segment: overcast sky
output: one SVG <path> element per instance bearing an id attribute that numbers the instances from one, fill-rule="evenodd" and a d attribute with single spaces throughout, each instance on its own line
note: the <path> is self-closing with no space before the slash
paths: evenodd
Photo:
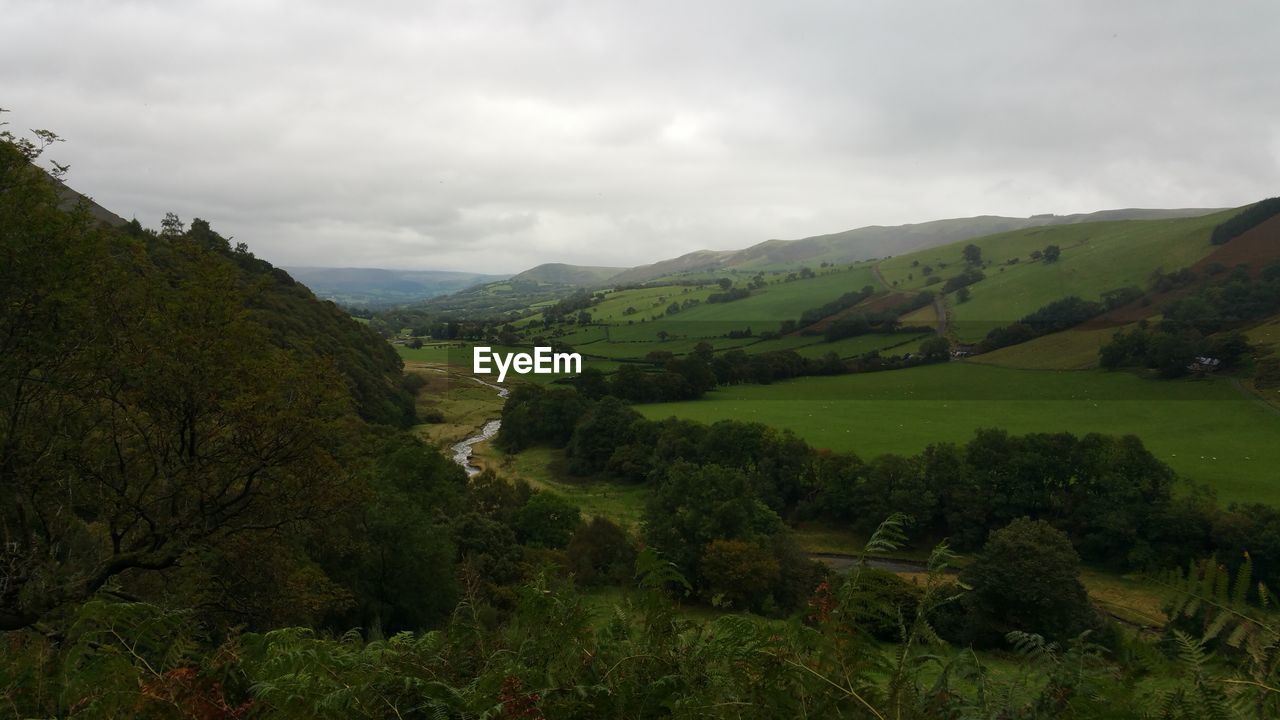
<path id="1" fill-rule="evenodd" d="M 1280 193 L 1280 2 L 1054 2 L 678 1 L 246 2 L 0 1 L 0 105 L 14 128 L 46 127 L 69 139 L 49 156 L 71 164 L 70 184 L 123 216 L 156 228 L 165 210 L 206 219 L 275 264 L 516 271 L 545 261 L 629 266 L 704 248 L 725 249 L 858 227 L 983 214 L 1067 213 L 1119 207 L 1233 206 Z"/>

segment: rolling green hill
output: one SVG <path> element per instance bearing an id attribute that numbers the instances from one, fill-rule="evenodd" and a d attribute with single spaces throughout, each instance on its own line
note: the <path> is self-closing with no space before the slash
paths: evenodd
<path id="1" fill-rule="evenodd" d="M 1022 230 L 969 240 L 982 250 L 984 279 L 969 287 L 973 297 L 963 304 L 948 296 L 952 333 L 961 340 L 977 341 L 991 328 L 1012 322 L 1052 301 L 1072 294 L 1096 301 L 1104 291 L 1130 286 L 1144 287 L 1155 270 L 1171 271 L 1192 265 L 1215 249 L 1208 243 L 1212 228 L 1236 212 L 1229 210 L 1199 217 L 1078 224 Z M 887 281 L 901 289 L 925 289 L 930 277 L 952 278 L 965 268 L 960 252 L 967 242 L 938 247 L 884 260 L 878 266 Z M 1062 252 L 1056 263 L 1030 257 L 1032 253 L 1056 244 Z M 930 276 L 924 274 L 925 267 L 933 269 Z"/>
<path id="2" fill-rule="evenodd" d="M 736 251 L 702 250 L 625 271 L 609 279 L 614 284 L 645 282 L 682 273 L 728 270 L 748 271 L 797 268 L 806 265 L 817 266 L 823 263 L 842 264 L 899 254 L 1008 231 L 1042 226 L 1074 224 L 1110 220 L 1169 218 L 1203 215 L 1213 211 L 1208 209 L 1122 209 L 1064 216 L 1048 214 L 1023 218 L 988 216 L 949 219 L 895 226 L 871 226 L 790 241 L 773 239 Z"/>
<path id="3" fill-rule="evenodd" d="M 524 271 L 514 276 L 512 280 L 581 287 L 594 287 L 604 283 L 625 269 L 617 267 L 603 267 L 570 265 L 561 263 L 546 263 Z"/>

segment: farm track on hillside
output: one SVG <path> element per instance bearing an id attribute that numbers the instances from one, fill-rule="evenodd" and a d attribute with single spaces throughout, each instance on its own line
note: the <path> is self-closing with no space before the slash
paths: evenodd
<path id="1" fill-rule="evenodd" d="M 936 334 L 941 337 L 947 337 L 948 324 L 947 315 L 944 301 L 941 295 L 934 298 L 933 304 L 937 318 L 938 324 Z M 891 292 L 895 291 L 884 277 L 878 263 L 872 266 L 873 273 L 882 286 L 882 287 Z"/>

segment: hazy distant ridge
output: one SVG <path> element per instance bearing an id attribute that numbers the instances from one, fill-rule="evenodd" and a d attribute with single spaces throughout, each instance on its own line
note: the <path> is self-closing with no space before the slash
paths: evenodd
<path id="1" fill-rule="evenodd" d="M 502 280 L 510 276 L 469 272 L 392 270 L 375 268 L 286 267 L 286 271 L 293 277 L 307 286 L 319 296 L 349 305 L 380 305 L 410 303 L 456 292 L 472 286 Z"/>

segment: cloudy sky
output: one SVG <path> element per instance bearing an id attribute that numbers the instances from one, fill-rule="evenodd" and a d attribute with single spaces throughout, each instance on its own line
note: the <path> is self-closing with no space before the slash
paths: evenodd
<path id="1" fill-rule="evenodd" d="M 636 265 L 700 248 L 738 248 L 769 238 L 794 238 L 863 226 L 982 214 L 1066 213 L 1120 207 L 1232 206 L 1280 192 L 1280 2 L 907 2 L 504 0 L 361 2 L 0 0 L 0 105 L 14 128 L 47 127 L 69 138 L 50 157 L 71 164 L 71 184 L 118 213 L 156 227 L 165 210 L 203 218 L 276 264 L 516 271 L 544 261 L 608 265 Z"/>

